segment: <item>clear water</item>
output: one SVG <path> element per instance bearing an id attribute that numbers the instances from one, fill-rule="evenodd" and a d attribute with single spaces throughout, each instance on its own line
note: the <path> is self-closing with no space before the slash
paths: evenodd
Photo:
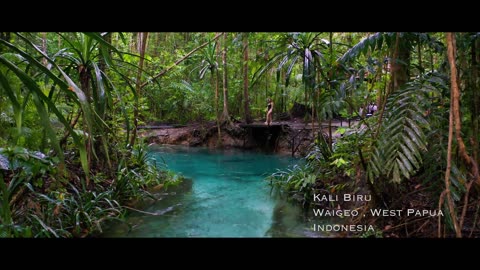
<path id="1" fill-rule="evenodd" d="M 270 187 L 264 177 L 278 169 L 283 169 L 299 161 L 289 157 L 248 152 L 237 150 L 214 150 L 203 148 L 193 148 L 178 146 L 157 146 L 150 149 L 159 164 L 166 164 L 169 169 L 188 177 L 192 181 L 185 181 L 182 186 L 172 189 L 163 190 L 163 196 L 161 200 L 143 210 L 157 215 L 151 215 L 133 212 L 127 221 L 131 225 L 128 229 L 124 226 L 117 226 L 107 233 L 106 237 L 286 237 L 315 237 L 308 223 L 304 219 L 299 208 L 279 199 L 275 199 L 270 193 Z"/>

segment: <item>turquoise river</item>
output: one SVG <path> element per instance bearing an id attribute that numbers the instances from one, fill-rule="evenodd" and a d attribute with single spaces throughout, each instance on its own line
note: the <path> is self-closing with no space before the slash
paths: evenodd
<path id="1" fill-rule="evenodd" d="M 146 213 L 132 211 L 127 218 L 127 223 L 120 224 L 113 226 L 105 233 L 103 237 L 323 237 L 312 230 L 312 221 L 305 217 L 299 207 L 287 202 L 283 199 L 271 195 L 271 188 L 264 178 L 279 169 L 284 170 L 300 161 L 291 157 L 238 150 L 215 150 L 204 148 L 194 148 L 178 146 L 152 146 L 150 150 L 157 163 L 161 167 L 183 175 L 188 178 L 181 186 L 160 191 L 158 201 L 141 210 Z"/>

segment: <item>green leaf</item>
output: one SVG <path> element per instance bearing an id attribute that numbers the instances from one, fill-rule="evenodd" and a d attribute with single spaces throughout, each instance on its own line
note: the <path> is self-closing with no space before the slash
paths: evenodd
<path id="1" fill-rule="evenodd" d="M 377 42 L 375 41 L 371 42 L 370 43 L 369 41 L 370 45 L 371 52 L 374 52 L 375 51 L 375 47 Z"/>
<path id="2" fill-rule="evenodd" d="M 255 72 L 252 78 L 252 80 L 250 84 L 252 88 L 253 88 L 265 72 L 269 71 L 275 64 L 280 59 L 284 57 L 285 57 L 285 52 L 280 52 L 273 56 L 271 60 L 267 62 L 267 64 L 262 67 Z M 279 79 L 279 75 L 277 78 L 277 82 Z M 277 72 L 279 72 L 279 70 L 277 67 Z"/>
<path id="3" fill-rule="evenodd" d="M 57 238 L 59 238 L 58 234 L 55 231 L 55 230 L 48 226 L 36 215 L 31 215 L 43 228 L 45 231 L 49 232 L 54 236 Z"/>
<path id="4" fill-rule="evenodd" d="M 5 91 L 12 104 L 18 134 L 21 134 L 22 132 L 23 114 L 23 110 L 24 106 L 21 106 L 17 97 L 15 93 L 8 82 L 7 78 L 5 77 L 1 71 L 0 72 L 0 84 Z M 25 99 L 25 105 L 28 100 L 26 97 Z"/>
<path id="5" fill-rule="evenodd" d="M 382 48 L 383 40 L 384 40 L 383 35 L 379 35 L 378 39 L 377 40 L 377 48 L 380 50 Z"/>
<path id="6" fill-rule="evenodd" d="M 439 95 L 439 90 L 431 85 L 427 80 L 420 78 L 418 80 L 408 83 L 407 86 L 398 90 L 388 97 L 386 107 L 393 108 L 391 111 L 386 110 L 386 115 L 380 134 L 372 151 L 372 155 L 368 165 L 369 170 L 373 171 L 378 170 L 379 174 L 376 176 L 387 175 L 392 175 L 393 181 L 398 183 L 402 177 L 407 178 L 411 177 L 422 165 L 422 151 L 427 151 L 427 138 L 425 135 L 425 130 L 430 130 L 430 125 L 423 115 L 426 110 L 431 107 L 430 95 Z M 387 41 L 397 35 L 385 35 Z"/>
<path id="7" fill-rule="evenodd" d="M 411 178 L 410 177 L 408 169 L 405 167 L 403 162 L 397 158 L 396 161 L 395 159 L 397 166 L 398 164 L 399 169 L 403 176 L 407 179 Z M 401 181 L 396 182 L 398 183 Z"/>
<path id="8" fill-rule="evenodd" d="M 97 106 L 97 111 L 102 117 L 103 119 L 103 115 L 106 110 L 105 86 L 104 85 L 102 73 L 100 69 L 95 62 L 92 62 L 92 66 L 94 67 L 95 74 L 96 84 L 98 88 L 96 100 Z"/>
<path id="9" fill-rule="evenodd" d="M 427 150 L 425 145 L 423 141 L 425 139 L 420 137 L 409 127 L 408 126 L 404 126 L 404 128 L 407 133 L 412 141 L 421 149 L 425 151 Z"/>
<path id="10" fill-rule="evenodd" d="M 394 163 L 393 166 L 393 170 L 392 181 L 397 184 L 401 182 L 401 179 L 399 170 L 398 163 Z"/>
<path id="11" fill-rule="evenodd" d="M 400 144 L 401 150 L 402 148 L 403 153 L 408 160 L 413 164 L 416 169 L 418 169 L 420 168 L 420 164 L 418 163 L 417 159 L 412 153 L 408 147 L 403 144 Z"/>
<path id="12" fill-rule="evenodd" d="M 379 32 L 372 35 L 363 39 L 346 52 L 343 55 L 338 61 L 338 62 L 343 63 L 347 62 L 354 58 L 358 57 L 361 54 L 367 55 L 369 47 L 371 47 L 375 48 L 375 43 L 378 43 L 378 41 L 381 37 L 383 39 L 382 34 L 383 36 L 383 34 Z"/>
<path id="13" fill-rule="evenodd" d="M 126 111 L 127 105 L 123 98 L 121 94 L 109 79 L 107 76 L 106 79 L 109 84 L 112 88 L 113 91 L 117 97 L 117 98 L 122 105 L 120 107 L 123 117 L 125 125 L 126 133 L 125 141 L 125 145 L 128 145 L 129 143 L 129 139 L 130 135 L 129 135 L 131 130 L 129 118 L 127 110 Z"/>
<path id="14" fill-rule="evenodd" d="M 374 177 L 373 173 L 371 169 L 367 169 L 368 178 L 368 182 L 369 180 L 372 184 L 374 181 Z"/>
<path id="15" fill-rule="evenodd" d="M 408 173 L 412 173 L 414 172 L 414 168 L 412 166 L 410 161 L 403 153 L 399 151 L 398 153 L 399 159 L 404 166 L 403 166 Z M 407 179 L 410 177 L 406 177 Z"/>
<path id="16" fill-rule="evenodd" d="M 128 44 L 124 34 L 122 32 L 118 32 L 119 36 L 125 46 L 126 45 Z"/>
<path id="17" fill-rule="evenodd" d="M 402 135 L 402 137 L 405 143 L 414 155 L 416 156 L 418 160 L 421 160 L 421 158 L 419 150 L 416 145 L 412 142 L 408 136 L 404 135 Z"/>
<path id="18" fill-rule="evenodd" d="M 413 120 L 409 118 L 406 118 L 406 122 L 408 123 L 412 130 L 414 130 L 418 137 L 418 138 L 422 138 L 423 140 L 424 134 L 421 130 Z"/>
<path id="19" fill-rule="evenodd" d="M 25 52 L 13 45 L 1 39 L 0 38 L 0 43 L 2 43 L 11 49 L 17 52 L 23 57 L 31 64 L 38 68 L 50 78 L 57 84 L 67 90 L 68 86 L 68 85 L 53 74 L 49 69 L 39 62 L 29 54 Z M 27 39 L 21 35 L 17 34 L 22 40 L 31 46 L 42 54 L 42 56 L 51 61 L 53 61 L 48 58 L 48 56 L 44 54 L 42 50 L 38 49 L 38 47 L 32 43 Z"/>
<path id="20" fill-rule="evenodd" d="M 290 80 L 293 69 L 299 57 L 297 54 L 291 61 L 289 66 L 288 67 L 285 75 L 286 77 L 285 87 L 288 87 L 289 85 Z M 302 76 L 302 81 L 304 77 L 305 76 Z"/>
<path id="21" fill-rule="evenodd" d="M 386 126 L 385 131 L 389 134 L 397 134 L 401 131 L 403 127 L 403 123 L 404 119 L 401 117 L 398 118 L 393 120 L 393 122 L 390 122 L 386 124 Z"/>
<path id="22" fill-rule="evenodd" d="M 56 134 L 50 122 L 48 114 L 43 105 L 40 101 L 51 101 L 44 94 L 34 81 L 25 73 L 12 63 L 4 58 L 3 56 L 0 56 L 0 62 L 4 64 L 8 68 L 15 73 L 22 82 L 27 88 L 30 91 L 34 94 L 34 102 L 43 125 L 51 142 L 52 146 L 55 150 L 60 159 L 60 163 L 64 163 L 64 156 L 63 151 L 60 147 L 59 143 L 56 137 Z M 54 106 L 53 103 L 49 102 Z"/>
<path id="23" fill-rule="evenodd" d="M 53 102 L 47 97 L 43 93 L 31 78 L 16 66 L 1 56 L 0 57 L 0 62 L 2 62 L 10 69 L 23 81 L 27 84 L 28 88 L 40 98 L 44 102 L 48 105 L 49 109 L 54 113 L 65 128 L 69 130 L 76 145 L 79 149 L 81 159 L 82 167 L 87 175 L 89 172 L 85 146 L 80 138 L 76 136 L 71 128 L 69 123 L 58 110 Z M 58 153 L 63 164 L 63 153 L 62 150 Z M 47 75 L 55 77 L 48 69 L 47 71 Z M 33 64 L 36 65 L 42 65 L 38 61 L 34 61 Z M 63 81 L 61 85 L 66 85 Z M 57 148 L 60 146 L 57 146 L 53 145 Z M 55 142 L 56 138 L 52 141 Z M 64 71 L 60 70 L 62 73 Z"/>
<path id="24" fill-rule="evenodd" d="M 387 158 L 385 163 L 384 164 L 382 168 L 381 166 L 381 172 L 386 175 L 390 175 L 392 171 L 394 168 L 395 164 L 395 160 L 396 160 L 394 156 L 393 155 L 388 158 Z"/>

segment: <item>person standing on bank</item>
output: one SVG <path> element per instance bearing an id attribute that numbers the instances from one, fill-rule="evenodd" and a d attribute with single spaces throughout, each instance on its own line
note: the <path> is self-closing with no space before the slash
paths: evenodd
<path id="1" fill-rule="evenodd" d="M 267 109 L 266 120 L 265 124 L 269 126 L 271 126 L 270 125 L 272 121 L 273 115 L 272 117 L 273 112 L 273 108 L 274 104 L 270 97 L 269 99 L 268 97 L 267 102 Z"/>

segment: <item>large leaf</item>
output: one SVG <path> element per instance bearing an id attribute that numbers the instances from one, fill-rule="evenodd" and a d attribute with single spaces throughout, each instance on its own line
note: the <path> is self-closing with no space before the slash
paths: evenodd
<path id="1" fill-rule="evenodd" d="M 0 56 L 0 61 L 3 63 L 10 69 L 27 85 L 29 90 L 36 94 L 40 99 L 48 105 L 50 111 L 51 111 L 56 115 L 59 120 L 70 133 L 75 143 L 79 150 L 82 167 L 88 176 L 89 170 L 89 165 L 87 159 L 86 149 L 82 139 L 74 133 L 69 123 L 60 112 L 56 107 L 54 103 L 46 96 L 43 93 L 32 79 L 19 68 L 15 65 L 3 57 Z M 19 52 L 20 54 L 25 55 L 27 59 L 33 60 L 29 63 L 37 67 L 41 68 L 44 73 L 50 78 L 59 84 L 59 86 L 62 86 L 65 91 L 68 91 L 68 85 L 60 79 L 48 69 L 42 69 L 43 65 L 25 53 L 21 50 L 13 46 L 12 48 Z M 53 65 L 58 68 L 55 63 L 39 50 L 35 45 L 30 43 L 26 38 L 25 41 L 33 47 L 41 52 L 48 61 Z M 59 151 L 59 154 L 63 161 L 63 152 Z M 57 151 L 60 149 L 56 149 Z M 19 37 L 23 38 L 22 36 Z M 62 70 L 59 71 L 63 72 Z"/>
<path id="2" fill-rule="evenodd" d="M 61 163 L 64 163 L 64 156 L 63 151 L 60 146 L 54 130 L 50 122 L 49 116 L 42 102 L 40 101 L 51 101 L 44 94 L 33 79 L 19 68 L 15 65 L 6 59 L 2 56 L 0 56 L 0 62 L 4 64 L 8 68 L 13 71 L 26 87 L 29 91 L 33 93 L 34 98 L 34 102 L 37 109 L 37 112 L 41 120 L 43 128 L 44 128 L 50 140 L 52 146 L 55 150 L 60 159 Z M 51 106 L 55 107 L 53 103 L 50 102 Z"/>
<path id="3" fill-rule="evenodd" d="M 109 50 L 110 50 L 117 54 L 121 59 L 123 58 L 121 53 L 113 46 L 110 43 L 106 42 L 104 38 L 100 34 L 93 32 L 84 32 L 84 34 L 102 45 L 100 47 L 101 53 L 104 58 L 109 66 L 114 67 L 114 65 L 111 58 Z"/>
<path id="4" fill-rule="evenodd" d="M 361 53 L 365 55 L 370 47 L 373 51 L 378 44 L 377 49 L 381 48 L 382 42 L 378 40 L 382 39 L 383 41 L 383 36 L 382 38 L 383 33 L 379 32 L 378 32 L 363 39 L 346 52 L 344 54 L 338 61 L 338 62 L 343 63 L 347 62 L 354 58 L 358 57 Z"/>
<path id="5" fill-rule="evenodd" d="M 92 140 L 93 122 L 94 124 L 96 114 L 94 113 L 88 100 L 84 93 L 68 75 L 51 59 L 39 48 L 28 40 L 19 34 L 16 34 L 20 37 L 28 44 L 30 45 L 38 52 L 54 67 L 58 70 L 67 82 L 68 87 L 66 91 L 70 90 L 74 92 L 84 114 L 84 119 L 87 125 L 88 140 Z M 77 137 L 76 143 L 79 148 L 82 166 L 88 178 L 89 172 L 89 165 L 87 156 L 87 152 L 82 140 Z M 47 74 L 50 76 L 57 77 L 48 70 Z M 36 65 L 42 65 L 37 61 L 32 63 Z M 65 86 L 65 82 L 61 85 Z M 94 148 L 91 149 L 94 151 Z"/>
<path id="6" fill-rule="evenodd" d="M 63 81 L 56 76 L 46 67 L 38 61 L 28 53 L 20 49 L 12 44 L 7 42 L 4 40 L 0 39 L 0 43 L 4 44 L 6 46 L 19 54 L 26 59 L 29 63 L 33 65 L 48 76 L 51 79 L 62 88 L 67 89 L 68 85 Z M 29 45 L 33 47 L 42 54 L 44 58 L 49 59 L 47 55 L 44 54 L 42 50 L 38 48 L 35 44 L 31 43 L 28 39 L 19 34 L 17 34 L 19 37 Z"/>
<path id="7" fill-rule="evenodd" d="M 22 127 L 23 106 L 20 105 L 20 101 L 17 97 L 16 93 L 14 91 L 10 86 L 7 79 L 0 70 L 0 84 L 6 93 L 9 99 L 12 104 L 16 124 L 18 133 L 19 134 L 21 133 Z"/>
<path id="8" fill-rule="evenodd" d="M 94 67 L 96 83 L 97 88 L 95 101 L 96 111 L 101 117 L 103 120 L 106 109 L 107 104 L 106 101 L 106 93 L 103 78 L 102 73 L 100 69 L 96 63 L 92 62 L 93 67 Z"/>

